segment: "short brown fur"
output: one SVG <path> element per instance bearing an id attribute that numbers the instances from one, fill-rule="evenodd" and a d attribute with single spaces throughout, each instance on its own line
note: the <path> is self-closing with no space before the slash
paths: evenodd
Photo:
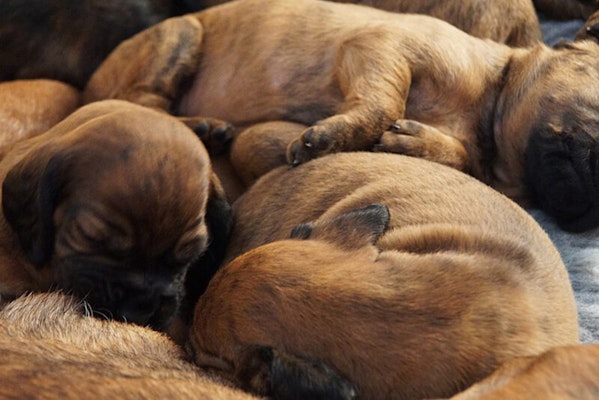
<path id="1" fill-rule="evenodd" d="M 543 230 L 518 206 L 473 178 L 444 166 L 404 156 L 369 153 L 341 153 L 316 159 L 295 168 L 281 167 L 262 177 L 234 204 L 234 228 L 227 256 L 228 264 L 217 273 L 197 305 L 191 338 L 198 364 L 232 377 L 237 373 L 243 348 L 256 343 L 303 357 L 320 359 L 356 385 L 359 399 L 404 399 L 451 396 L 486 376 L 505 361 L 518 356 L 535 355 L 554 346 L 574 344 L 578 341 L 576 308 L 568 276 L 557 251 Z M 369 212 L 354 210 L 378 203 L 387 207 L 391 215 L 388 225 Z M 306 240 L 288 239 L 293 228 L 295 237 Z"/>

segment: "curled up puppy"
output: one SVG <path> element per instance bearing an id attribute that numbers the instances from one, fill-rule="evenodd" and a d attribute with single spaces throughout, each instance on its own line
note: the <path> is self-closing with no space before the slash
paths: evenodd
<path id="1" fill-rule="evenodd" d="M 262 177 L 234 203 L 234 226 L 226 257 L 227 263 L 217 272 L 197 304 L 189 341 L 199 367 L 210 369 L 256 393 L 285 399 L 288 392 L 305 394 L 303 398 L 411 399 L 449 397 L 484 378 L 504 363 L 516 357 L 536 355 L 555 346 L 579 343 L 576 307 L 568 275 L 555 247 L 537 223 L 513 202 L 470 176 L 436 163 L 398 155 L 370 153 L 338 153 L 313 160 L 294 168 L 283 166 Z"/>
<path id="2" fill-rule="evenodd" d="M 5 302 L 24 293 L 59 289 L 86 300 L 97 314 L 152 327 L 159 330 L 167 330 L 179 314 L 188 310 L 217 267 L 228 238 L 230 209 L 219 182 L 211 169 L 210 159 L 203 145 L 187 127 L 171 116 L 123 101 L 109 100 L 84 106 L 43 134 L 14 144 L 0 162 L 0 178 L 2 182 L 2 217 L 0 221 L 0 294 Z"/>

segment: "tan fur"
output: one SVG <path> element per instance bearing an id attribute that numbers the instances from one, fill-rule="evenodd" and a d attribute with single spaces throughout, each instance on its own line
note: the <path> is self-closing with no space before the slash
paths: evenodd
<path id="1" fill-rule="evenodd" d="M 229 121 L 240 128 L 262 122 L 279 121 L 299 123 L 307 125 L 286 147 L 286 161 L 296 164 L 332 152 L 376 149 L 415 156 L 446 164 L 469 173 L 525 205 L 532 193 L 524 176 L 524 154 L 533 131 L 555 126 L 557 138 L 567 124 L 584 124 L 592 136 L 596 120 L 591 107 L 580 107 L 581 102 L 593 104 L 599 73 L 594 66 L 598 64 L 599 49 L 587 42 L 553 50 L 540 43 L 529 49 L 517 49 L 472 37 L 444 22 L 422 15 L 402 15 L 354 5 L 315 1 L 240 0 L 212 8 L 200 13 L 165 21 L 125 42 L 114 51 L 92 77 L 85 91 L 85 101 L 107 98 L 120 98 L 169 111 L 188 119 L 208 117 Z M 270 141 L 260 148 L 253 145 L 238 145 L 255 158 L 282 159 L 282 154 L 269 155 Z M 230 160 L 241 176 L 257 176 L 263 172 L 234 158 Z M 256 161 L 257 166 L 271 163 Z"/>
<path id="2" fill-rule="evenodd" d="M 507 1 L 495 0 L 440 1 L 434 0 L 332 0 L 341 3 L 353 3 L 373 7 L 391 12 L 425 14 L 444 20 L 472 35 L 477 37 L 490 39 L 513 46 L 522 47 L 533 45 L 542 40 L 542 36 L 538 20 L 533 6 L 530 0 L 513 0 Z M 230 0 L 209 0 L 204 2 L 207 6 L 213 6 L 225 3 Z"/>
<path id="3" fill-rule="evenodd" d="M 157 399 L 161 398 L 184 399 L 255 399 L 255 397 L 231 388 L 223 382 L 212 378 L 186 361 L 183 352 L 165 336 L 149 329 L 126 323 L 99 320 L 85 314 L 90 312 L 82 303 L 68 296 L 56 293 L 25 296 L 7 305 L 0 313 L 0 349 L 2 356 L 0 363 L 0 398 L 77 399 L 88 397 L 96 399 Z"/>
<path id="4" fill-rule="evenodd" d="M 453 400 L 501 400 L 505 399 L 516 400 L 524 400 L 536 398 L 562 400 L 591 400 L 599 398 L 599 383 L 596 376 L 596 372 L 599 368 L 599 344 L 589 344 L 587 345 L 557 347 L 537 356 L 515 359 L 508 362 L 486 379 L 474 385 L 464 392 L 452 397 Z"/>
<path id="5" fill-rule="evenodd" d="M 41 80 L 20 80 L 0 83 L 0 132 L 0 147 L 31 137 L 44 132 L 62 120 L 79 106 L 79 92 L 73 87 L 59 81 Z"/>
<path id="6" fill-rule="evenodd" d="M 403 399 L 450 396 L 486 376 L 505 361 L 515 357 L 535 355 L 554 346 L 578 343 L 576 308 L 568 275 L 557 251 L 543 230 L 518 206 L 473 178 L 441 165 L 399 155 L 366 153 L 341 153 L 316 159 L 294 168 L 281 167 L 262 177 L 234 204 L 234 228 L 227 256 L 229 263 L 218 272 L 197 304 L 191 339 L 199 365 L 213 368 L 230 377 L 238 372 L 243 347 L 257 343 L 300 356 L 322 360 L 356 385 L 359 399 Z M 380 238 L 373 232 L 364 231 L 364 222 L 356 219 L 338 220 L 348 212 L 379 202 L 390 209 L 390 225 Z M 308 222 L 310 236 L 305 240 L 287 239 L 295 225 Z"/>
<path id="7" fill-rule="evenodd" d="M 0 298 L 7 300 L 28 291 L 42 291 L 59 288 L 85 296 L 90 303 L 109 296 L 124 296 L 116 307 L 136 312 L 145 300 L 139 300 L 138 306 L 129 296 L 140 291 L 139 295 L 156 292 L 154 296 L 178 296 L 180 273 L 207 248 L 209 239 L 205 216 L 213 186 L 218 184 L 211 171 L 208 154 L 196 136 L 175 118 L 126 102 L 111 100 L 83 107 L 44 134 L 16 143 L 0 162 L 0 179 L 3 183 L 2 204 L 4 211 L 0 220 Z M 94 304 L 102 312 L 120 319 L 119 312 L 107 304 Z M 99 276 L 82 278 L 96 269 Z"/>

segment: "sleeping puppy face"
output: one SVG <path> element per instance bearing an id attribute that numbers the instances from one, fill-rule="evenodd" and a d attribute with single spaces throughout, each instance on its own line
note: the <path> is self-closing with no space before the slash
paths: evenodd
<path id="1" fill-rule="evenodd" d="M 521 172 L 513 173 L 512 176 L 520 175 L 534 204 L 553 216 L 563 229 L 574 231 L 583 231 L 599 224 L 599 163 L 599 112 L 597 108 L 599 101 L 599 67 L 599 47 L 591 41 L 563 42 L 550 50 L 541 48 L 531 53 L 525 67 L 514 63 L 513 81 L 507 84 L 507 105 L 497 113 L 502 116 L 503 135 L 496 137 L 504 168 L 522 168 Z"/>
<path id="2" fill-rule="evenodd" d="M 47 286 L 69 292 L 88 301 L 96 314 L 145 325 L 161 330 L 165 328 L 176 313 L 184 292 L 183 285 L 188 267 L 207 249 L 208 237 L 205 216 L 211 184 L 211 173 L 208 155 L 200 142 L 191 131 L 169 116 L 121 101 L 108 101 L 84 107 L 36 141 L 25 156 L 10 169 L 3 183 L 3 212 L 37 274 L 48 275 Z"/>

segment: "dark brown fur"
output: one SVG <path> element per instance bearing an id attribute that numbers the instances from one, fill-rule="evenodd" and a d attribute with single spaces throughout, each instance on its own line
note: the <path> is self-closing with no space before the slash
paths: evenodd
<path id="1" fill-rule="evenodd" d="M 358 399 L 406 399 L 450 396 L 486 376 L 505 361 L 515 357 L 537 354 L 554 346 L 574 344 L 578 341 L 576 308 L 568 276 L 557 251 L 543 230 L 517 205 L 471 177 L 441 165 L 399 155 L 367 153 L 340 153 L 313 160 L 295 168 L 281 167 L 262 177 L 234 204 L 234 228 L 227 256 L 229 263 L 220 269 L 197 304 L 191 339 L 197 363 L 229 377 L 236 377 L 260 394 L 300 383 L 314 389 L 308 360 L 317 360 L 332 368 L 324 382 L 338 382 L 335 387 L 347 393 L 343 378 L 355 385 Z M 301 359 L 281 362 L 292 370 L 308 370 L 305 377 L 298 371 L 290 381 L 278 381 L 272 376 L 277 369 L 261 351 L 249 358 L 245 350 L 254 343 Z M 259 364 L 262 359 L 263 368 L 252 367 L 258 378 L 248 379 L 247 364 Z M 323 386 L 320 377 L 314 387 Z"/>
<path id="2" fill-rule="evenodd" d="M 82 89 L 93 72 L 114 47 L 127 38 L 140 31 L 171 16 L 198 10 L 202 7 L 202 1 L 196 0 L 185 1 L 173 0 L 4 0 L 0 2 L 0 80 L 49 78 L 63 81 Z"/>
<path id="3" fill-rule="evenodd" d="M 543 14 L 553 19 L 561 20 L 578 19 L 586 20 L 592 14 L 599 9 L 599 1 L 595 0 L 533 0 L 534 5 L 537 10 Z"/>
<path id="4" fill-rule="evenodd" d="M 566 229 L 583 230 L 599 224 L 599 207 L 594 160 L 599 151 L 593 143 L 598 134 L 599 120 L 594 102 L 599 88 L 599 46 L 584 41 L 552 50 L 542 43 L 529 49 L 518 49 L 474 38 L 444 22 L 426 16 L 394 14 L 355 5 L 315 1 L 243 0 L 218 6 L 200 13 L 166 21 L 132 38 L 118 47 L 95 73 L 85 91 L 86 101 L 108 98 L 121 98 L 172 112 L 189 120 L 206 117 L 226 120 L 240 127 L 262 122 L 281 121 L 304 124 L 305 128 L 286 145 L 286 159 L 294 165 L 331 152 L 373 149 L 401 153 L 435 161 L 463 170 L 520 202 L 536 201 Z M 264 148 L 240 145 L 258 161 L 265 153 L 270 160 L 280 158 L 269 153 L 270 141 Z M 531 135 L 539 135 L 529 153 L 542 155 L 529 163 L 526 154 Z M 230 160 L 245 175 L 254 176 L 253 166 Z M 553 152 L 562 147 L 565 153 L 546 164 L 543 152 Z M 593 154 L 580 163 L 568 156 L 568 152 Z M 579 192 L 580 205 L 563 194 Z M 565 173 L 555 175 L 554 164 Z"/>
<path id="5" fill-rule="evenodd" d="M 203 145 L 187 127 L 171 116 L 123 101 L 105 101 L 82 107 L 46 133 L 15 144 L 0 162 L 3 213 L 0 222 L 0 295 L 4 301 L 28 291 L 64 290 L 87 300 L 97 314 L 147 325 L 162 330 L 167 329 L 181 305 L 187 307 L 183 280 L 186 272 L 195 279 L 188 291 L 197 296 L 218 265 L 228 238 L 229 207 L 218 181 L 211 170 L 209 157 Z"/>
<path id="6" fill-rule="evenodd" d="M 250 400 L 257 398 L 233 388 L 209 376 L 189 363 L 180 349 L 165 336 L 147 328 L 114 321 L 103 321 L 91 317 L 89 308 L 71 297 L 56 293 L 32 295 L 20 298 L 6 306 L 0 313 L 0 381 L 0 397 L 4 399 L 80 399 L 84 398 L 105 399 L 178 399 Z"/>

